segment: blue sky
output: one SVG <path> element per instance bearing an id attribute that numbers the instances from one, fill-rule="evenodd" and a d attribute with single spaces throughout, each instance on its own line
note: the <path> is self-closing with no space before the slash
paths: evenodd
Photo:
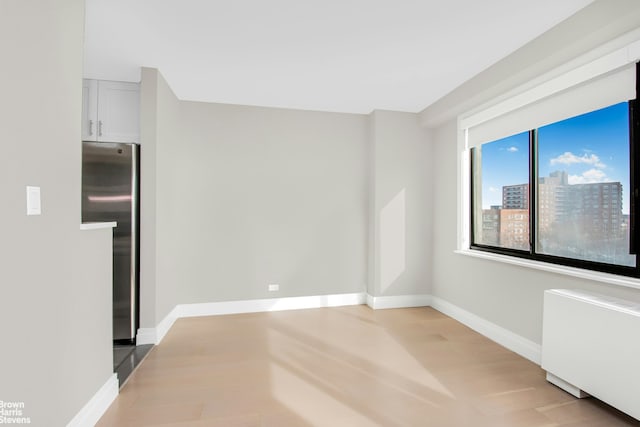
<path id="1" fill-rule="evenodd" d="M 539 176 L 543 177 L 554 171 L 566 171 L 569 175 L 569 184 L 604 182 L 621 182 L 623 186 L 623 212 L 628 213 L 629 168 L 628 113 L 627 103 L 621 103 L 610 107 L 572 118 L 540 128 L 538 136 Z M 482 160 L 483 208 L 501 204 L 502 186 L 528 183 L 528 134 L 527 132 L 482 145 Z"/>

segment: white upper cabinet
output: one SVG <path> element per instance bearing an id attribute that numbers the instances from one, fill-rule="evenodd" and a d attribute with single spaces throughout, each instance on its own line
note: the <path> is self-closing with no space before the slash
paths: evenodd
<path id="1" fill-rule="evenodd" d="M 139 83 L 93 80 L 84 79 L 83 84 L 82 135 L 83 141 L 128 142 L 139 142 L 139 118 L 140 114 Z"/>
<path id="2" fill-rule="evenodd" d="M 83 79 L 82 102 L 82 141 L 97 141 L 97 133 L 96 129 L 97 123 L 97 80 L 91 80 Z"/>

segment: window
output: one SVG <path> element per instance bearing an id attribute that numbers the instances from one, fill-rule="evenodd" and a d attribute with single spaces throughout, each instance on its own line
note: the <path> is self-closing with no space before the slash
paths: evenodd
<path id="1" fill-rule="evenodd" d="M 528 181 L 529 173 L 529 133 L 522 133 L 483 145 L 473 150 L 473 198 L 474 219 L 482 218 L 482 224 L 475 220 L 473 230 L 474 236 L 473 241 L 481 245 L 524 250 L 529 250 L 529 227 L 528 223 L 529 189 Z"/>
<path id="2" fill-rule="evenodd" d="M 640 66 L 630 62 L 629 51 L 624 48 L 521 91 L 510 97 L 503 97 L 481 110 L 460 116 L 462 176 L 460 225 L 461 247 L 540 261 L 640 278 L 640 260 L 635 254 L 640 240 L 640 226 L 636 227 L 635 213 L 640 211 L 640 148 L 640 116 L 637 112 L 636 81 Z"/>
<path id="3" fill-rule="evenodd" d="M 635 256 L 629 253 L 629 231 L 622 219 L 629 216 L 630 162 L 629 108 L 627 103 L 620 103 L 612 106 L 542 127 L 537 130 L 537 157 L 538 195 L 553 200 L 562 192 L 562 197 L 549 209 L 542 208 L 538 200 L 537 206 L 538 228 L 534 250 L 538 253 L 616 265 L 635 266 Z"/>
<path id="4" fill-rule="evenodd" d="M 597 270 L 637 276 L 636 257 L 630 250 L 630 154 L 631 140 L 629 103 L 624 102 L 504 138 L 479 145 L 471 149 L 472 205 L 471 248 L 486 250 Z"/>

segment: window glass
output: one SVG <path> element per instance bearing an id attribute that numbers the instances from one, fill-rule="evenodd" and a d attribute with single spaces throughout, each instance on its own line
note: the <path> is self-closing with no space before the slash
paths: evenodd
<path id="1" fill-rule="evenodd" d="M 488 143 L 472 149 L 473 199 L 473 244 L 529 251 L 530 246 L 529 237 L 529 132 L 519 134 Z"/>
<path id="2" fill-rule="evenodd" d="M 576 259 L 628 266 L 635 266 L 635 256 L 629 254 L 629 190 L 630 186 L 629 169 L 629 115 L 627 102 L 609 107 L 539 128 L 537 132 L 538 175 L 537 196 L 537 236 L 535 249 L 537 253 Z"/>

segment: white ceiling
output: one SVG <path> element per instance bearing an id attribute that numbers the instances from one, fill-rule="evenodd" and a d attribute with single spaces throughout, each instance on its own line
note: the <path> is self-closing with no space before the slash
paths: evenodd
<path id="1" fill-rule="evenodd" d="M 343 112 L 368 113 L 375 109 L 418 112 L 478 73 L 589 4 L 590 0 L 239 0 L 86 0 L 85 77 L 112 80 L 139 81 L 141 66 L 158 68 L 180 99 L 213 102 Z"/>

